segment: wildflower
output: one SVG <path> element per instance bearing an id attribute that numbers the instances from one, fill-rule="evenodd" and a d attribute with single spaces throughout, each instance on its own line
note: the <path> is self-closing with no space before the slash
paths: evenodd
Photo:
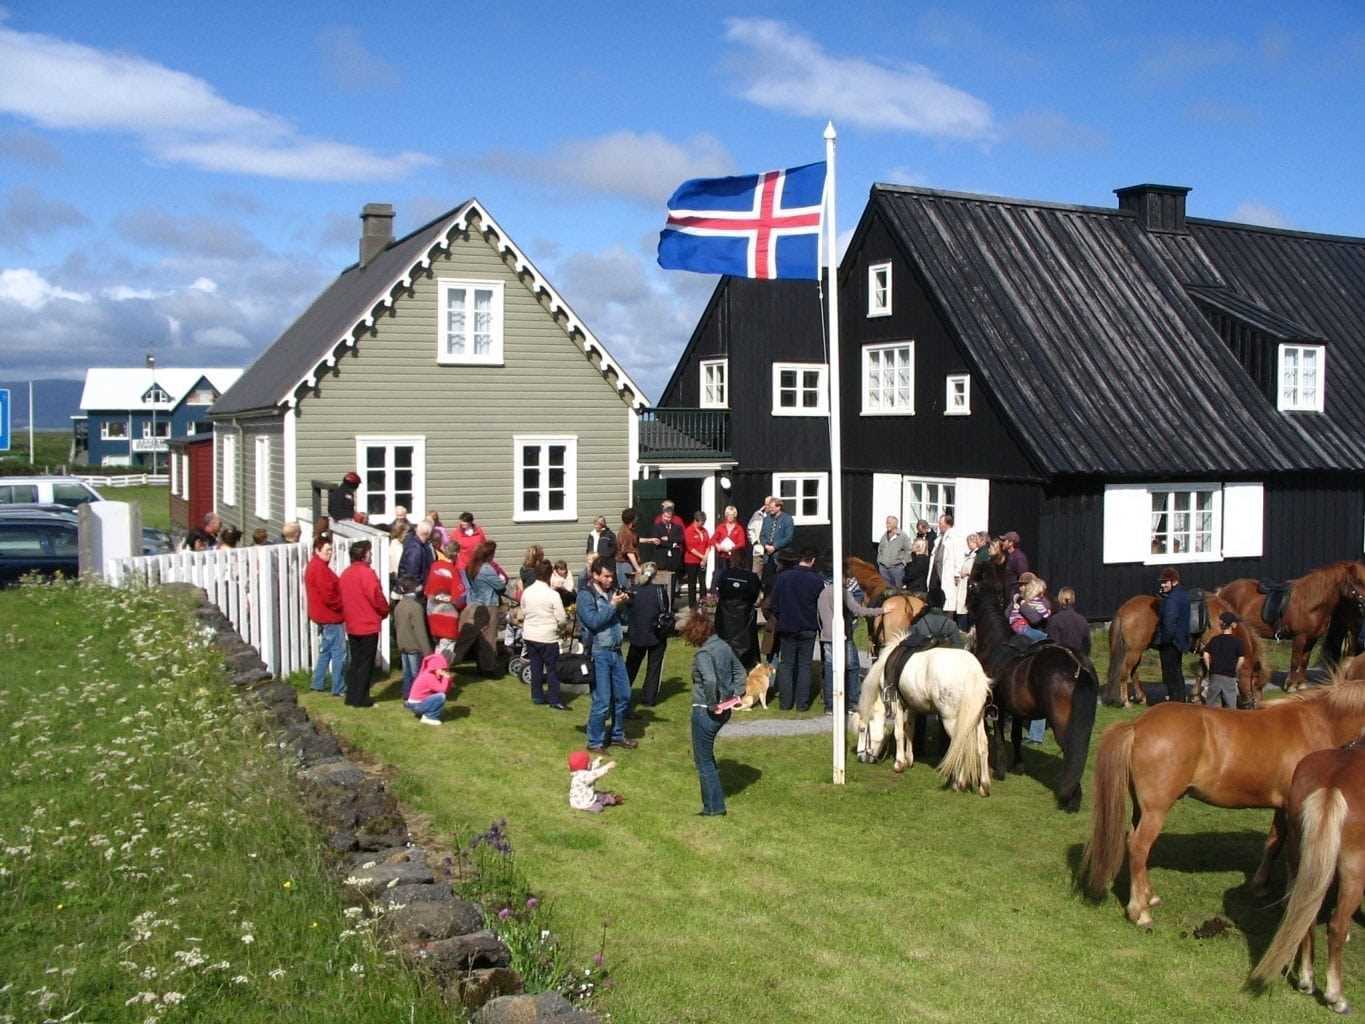
<path id="1" fill-rule="evenodd" d="M 231 978 L 231 983 L 235 985 L 243 985 L 248 983 L 249 981 L 248 977 L 244 975 L 238 975 Z"/>
<path id="2" fill-rule="evenodd" d="M 287 891 L 292 890 L 293 886 L 293 881 L 288 879 L 282 882 L 282 888 Z"/>
<path id="3" fill-rule="evenodd" d="M 593 962 L 595 966 L 599 967 L 603 966 L 605 958 L 603 953 L 599 952 L 593 956 Z"/>
<path id="4" fill-rule="evenodd" d="M 161 998 L 164 1005 L 177 1005 L 185 999 L 184 995 L 178 992 L 169 992 L 164 994 Z"/>
<path id="5" fill-rule="evenodd" d="M 268 972 L 269 976 L 273 979 L 278 979 L 283 977 L 287 972 L 281 968 L 275 968 Z"/>
<path id="6" fill-rule="evenodd" d="M 512 916 L 512 912 L 509 908 L 503 907 L 498 913 L 499 919 L 504 921 L 508 919 Z"/>
<path id="7" fill-rule="evenodd" d="M 249 945 L 255 942 L 254 935 L 248 933 L 242 935 L 241 938 L 242 943 Z"/>
<path id="8" fill-rule="evenodd" d="M 536 897 L 532 896 L 526 900 L 526 906 L 528 910 L 535 910 L 539 905 L 540 901 Z"/>

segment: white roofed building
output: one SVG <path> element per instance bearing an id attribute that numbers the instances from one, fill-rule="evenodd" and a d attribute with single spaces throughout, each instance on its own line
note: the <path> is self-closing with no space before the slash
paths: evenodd
<path id="1" fill-rule="evenodd" d="M 144 467 L 153 472 L 165 465 L 164 454 L 171 439 L 212 432 L 206 416 L 209 408 L 243 374 L 242 368 L 185 368 L 148 366 L 132 368 L 89 368 L 81 400 L 81 415 L 74 420 L 74 450 L 78 458 L 83 449 L 90 465 L 122 465 Z"/>

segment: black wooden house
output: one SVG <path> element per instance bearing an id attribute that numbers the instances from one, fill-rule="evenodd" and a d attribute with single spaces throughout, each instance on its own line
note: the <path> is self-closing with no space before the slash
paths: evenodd
<path id="1" fill-rule="evenodd" d="M 1127 596 L 1152 589 L 1159 567 L 1173 563 L 1187 582 L 1209 587 L 1239 576 L 1288 577 L 1325 562 L 1362 555 L 1365 511 L 1365 240 L 1186 217 L 1186 189 L 1148 184 L 1119 190 L 1117 208 L 1098 208 L 876 185 L 839 269 L 846 541 L 852 552 L 868 555 L 888 513 L 909 521 L 952 508 L 963 529 L 1017 530 L 1034 565 L 1053 587 L 1072 585 L 1091 617 L 1105 617 Z M 821 362 L 824 342 L 813 284 L 722 281 L 660 404 L 693 405 L 706 360 L 726 357 L 734 494 L 761 499 L 778 468 L 819 478 L 829 465 L 819 416 L 794 426 L 770 414 L 776 364 Z"/>

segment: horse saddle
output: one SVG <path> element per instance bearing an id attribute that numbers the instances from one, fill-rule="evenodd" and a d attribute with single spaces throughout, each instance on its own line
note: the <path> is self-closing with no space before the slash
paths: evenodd
<path id="1" fill-rule="evenodd" d="M 1190 625 L 1189 632 L 1191 636 L 1202 636 L 1210 626 L 1210 622 L 1207 604 L 1204 592 L 1200 589 L 1191 589 L 1189 593 L 1190 607 Z"/>
<path id="2" fill-rule="evenodd" d="M 1257 584 L 1258 591 L 1265 596 L 1261 614 L 1266 625 L 1273 629 L 1277 628 L 1287 606 L 1292 590 L 1290 582 L 1259 580 Z"/>
<path id="3" fill-rule="evenodd" d="M 1022 656 L 1028 654 L 1036 648 L 1050 642 L 1046 639 L 1039 640 L 1031 638 L 1023 634 L 1014 634 L 1001 646 L 1012 656 Z"/>
<path id="4" fill-rule="evenodd" d="M 908 638 L 889 652 L 882 678 L 882 698 L 884 703 L 890 706 L 898 696 L 899 681 L 905 667 L 912 656 L 923 648 L 916 644 L 910 644 Z"/>

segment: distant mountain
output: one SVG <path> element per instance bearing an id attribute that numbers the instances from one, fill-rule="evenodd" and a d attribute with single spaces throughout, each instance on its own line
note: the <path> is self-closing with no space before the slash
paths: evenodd
<path id="1" fill-rule="evenodd" d="M 69 429 L 70 417 L 80 412 L 80 399 L 84 381 L 61 379 L 44 379 L 33 381 L 34 401 L 37 411 L 35 429 Z M 11 413 L 13 430 L 27 429 L 29 421 L 29 382 L 25 381 L 0 381 L 0 389 L 9 389 L 11 393 Z"/>

